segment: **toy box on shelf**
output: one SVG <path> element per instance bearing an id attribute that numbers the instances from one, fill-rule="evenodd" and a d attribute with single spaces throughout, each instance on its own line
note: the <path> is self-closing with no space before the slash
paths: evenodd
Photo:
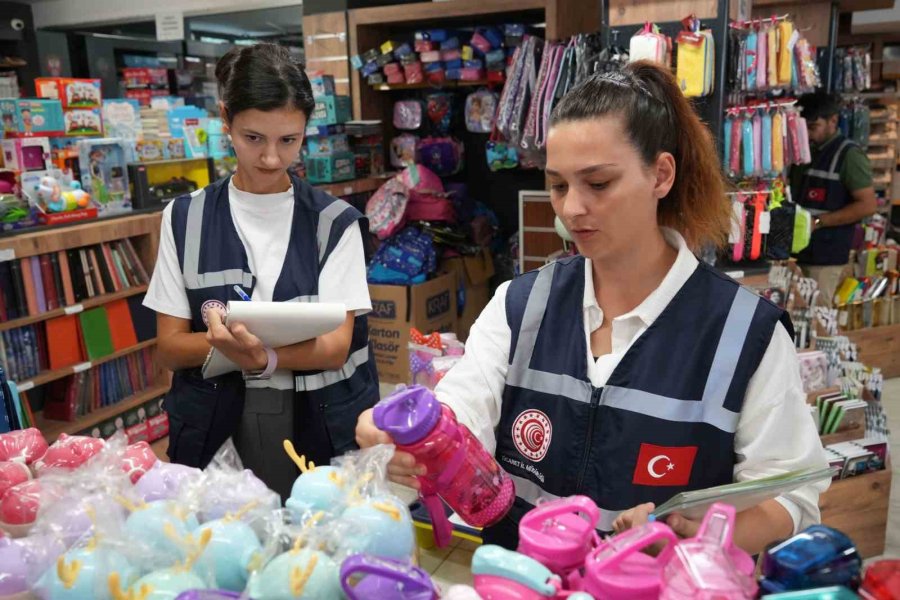
<path id="1" fill-rule="evenodd" d="M 93 108 L 91 109 L 69 109 L 64 111 L 64 131 L 66 136 L 99 136 L 103 134 L 101 112 L 99 108 Z"/>
<path id="2" fill-rule="evenodd" d="M 0 103 L 0 117 L 2 117 L 4 131 L 7 137 L 50 136 L 63 135 L 65 128 L 62 107 L 58 100 L 46 99 L 2 99 Z"/>
<path id="3" fill-rule="evenodd" d="M 51 149 L 49 139 L 45 137 L 34 137 L 30 138 L 21 138 L 7 139 L 0 142 L 3 150 L 3 162 L 6 168 L 22 172 L 45 171 L 50 168 L 51 160 Z"/>
<path id="4" fill-rule="evenodd" d="M 81 182 L 86 192 L 90 194 L 100 213 L 104 216 L 130 211 L 131 205 L 128 184 L 127 166 L 131 153 L 129 145 L 119 138 L 102 138 L 94 140 L 82 140 L 78 142 L 79 154 L 79 165 L 81 173 Z"/>
<path id="5" fill-rule="evenodd" d="M 60 100 L 64 109 L 75 108 L 100 108 L 102 100 L 100 79 L 52 78 L 38 78 L 34 80 L 38 97 Z"/>
<path id="6" fill-rule="evenodd" d="M 179 160 L 163 160 L 152 162 L 136 162 L 128 165 L 129 179 L 132 183 L 133 194 L 132 201 L 134 208 L 139 209 L 158 207 L 175 198 L 206 186 L 217 179 L 215 164 L 212 158 L 201 157 L 199 158 L 183 158 Z"/>
<path id="7" fill-rule="evenodd" d="M 91 201 L 90 195 L 82 189 L 80 182 L 72 178 L 71 172 L 64 171 L 54 168 L 50 168 L 44 171 L 35 171 L 23 173 L 21 177 L 22 196 L 27 199 L 39 223 L 47 225 L 53 225 L 80 221 L 97 217 L 98 211 Z"/>
<path id="8" fill-rule="evenodd" d="M 0 169 L 0 230 L 5 231 L 33 226 L 37 224 L 35 217 L 22 193 L 20 179 L 20 172 L 10 169 Z"/>

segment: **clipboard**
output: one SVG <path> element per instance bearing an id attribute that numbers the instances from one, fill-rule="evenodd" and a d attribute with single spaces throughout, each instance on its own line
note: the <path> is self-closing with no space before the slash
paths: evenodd
<path id="1" fill-rule="evenodd" d="M 230 301 L 226 307 L 225 325 L 242 323 L 267 346 L 273 348 L 283 347 L 312 339 L 336 329 L 346 320 L 347 314 L 346 306 L 340 303 L 262 302 Z M 214 348 L 202 368 L 203 378 L 207 379 L 234 371 L 239 371 L 240 367 Z"/>

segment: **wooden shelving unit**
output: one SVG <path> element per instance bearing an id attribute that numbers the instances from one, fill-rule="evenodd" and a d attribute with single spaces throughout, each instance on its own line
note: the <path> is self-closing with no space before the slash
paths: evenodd
<path id="1" fill-rule="evenodd" d="M 833 482 L 828 490 L 820 495 L 819 503 L 822 523 L 851 535 L 863 559 L 881 555 L 884 551 L 891 482 L 891 465 L 889 461 L 884 470 L 865 474 Z"/>
<path id="2" fill-rule="evenodd" d="M 32 316 L 20 318 L 0 323 L 0 332 L 37 323 L 70 314 L 74 314 L 121 299 L 126 298 L 143 293 L 148 289 L 148 285 L 140 285 L 109 294 L 100 295 L 83 301 L 81 303 Z"/>
<path id="3" fill-rule="evenodd" d="M 43 371 L 33 378 L 23 381 L 17 383 L 18 388 L 23 391 L 28 391 L 34 388 L 83 371 L 128 355 L 149 347 L 155 346 L 156 342 L 156 338 L 116 352 L 96 360 L 54 370 Z"/>
<path id="4" fill-rule="evenodd" d="M 100 423 L 127 410 L 141 405 L 148 401 L 161 396 L 165 394 L 169 386 L 157 384 L 109 406 L 101 408 L 72 421 L 59 421 L 44 418 L 41 412 L 34 413 L 37 425 L 51 444 L 63 433 L 71 435 L 82 431 Z"/>
<path id="5" fill-rule="evenodd" d="M 0 237 L 0 260 L 12 260 L 129 238 L 138 256 L 148 273 L 152 273 L 158 251 L 161 213 L 157 211 L 83 222 L 71 225 L 38 229 L 15 235 Z M 168 390 L 170 381 L 167 372 L 155 365 L 149 387 L 114 404 L 101 408 L 70 422 L 45 419 L 41 411 L 34 411 L 35 423 L 51 443 L 62 433 L 78 433 L 126 412 L 148 401 L 161 396 Z M 45 370 L 29 380 L 17 382 L 20 390 L 26 393 L 33 389 L 142 350 L 155 347 L 157 340 L 153 338 L 96 360 L 54 370 Z M 18 319 L 0 324 L 0 331 L 36 324 L 57 317 L 104 305 L 117 300 L 134 296 L 146 292 L 148 285 L 141 285 L 85 300 L 77 305 Z"/>
<path id="6" fill-rule="evenodd" d="M 364 178 L 329 184 L 320 184 L 313 186 L 318 189 L 322 190 L 335 197 L 341 197 L 369 192 L 373 192 L 383 185 L 394 173 L 387 173 L 381 176 L 375 176 Z"/>

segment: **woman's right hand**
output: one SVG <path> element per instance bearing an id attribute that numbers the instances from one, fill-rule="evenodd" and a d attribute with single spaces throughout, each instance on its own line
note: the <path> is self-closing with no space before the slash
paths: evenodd
<path id="1" fill-rule="evenodd" d="M 414 455 L 405 452 L 395 451 L 392 459 L 388 464 L 388 474 L 390 481 L 418 490 L 421 486 L 415 476 L 423 476 L 426 472 L 425 465 L 417 465 Z M 394 444 L 389 435 L 375 426 L 373 418 L 373 409 L 369 409 L 360 414 L 356 428 L 356 441 L 360 448 L 366 448 L 381 444 Z"/>

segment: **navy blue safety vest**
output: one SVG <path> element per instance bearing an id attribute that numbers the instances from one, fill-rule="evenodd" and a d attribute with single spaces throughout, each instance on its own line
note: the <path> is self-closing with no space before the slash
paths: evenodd
<path id="1" fill-rule="evenodd" d="M 813 216 L 835 211 L 847 206 L 852 200 L 851 194 L 840 180 L 840 172 L 847 152 L 858 145 L 842 135 L 838 135 L 822 147 L 802 181 L 800 197 L 795 199 L 799 204 L 811 212 Z M 798 255 L 798 263 L 811 265 L 844 265 L 848 262 L 855 228 L 855 223 L 840 226 L 822 228 L 813 232 L 809 246 Z"/>
<path id="2" fill-rule="evenodd" d="M 191 310 L 191 327 L 194 332 L 207 331 L 202 314 L 209 308 L 239 299 L 233 287 L 238 284 L 251 297 L 257 279 L 250 270 L 245 248 L 232 221 L 228 195 L 228 177 L 208 186 L 198 194 L 175 199 L 172 213 L 172 226 L 177 253 Z M 355 427 L 358 415 L 375 404 L 379 397 L 377 373 L 369 351 L 367 317 L 356 316 L 348 359 L 340 370 L 295 372 L 295 389 L 300 406 L 312 408 L 327 430 L 324 436 L 305 436 L 325 440 L 311 449 L 302 439 L 293 442 L 318 464 L 327 464 L 330 458 L 355 447 Z M 170 457 L 175 461 L 204 467 L 225 440 L 235 432 L 242 414 L 245 388 L 241 373 L 231 373 L 204 381 L 198 368 L 176 372 L 164 405 L 170 417 Z M 281 302 L 318 302 L 318 275 L 346 229 L 364 217 L 351 206 L 291 176 L 295 203 L 290 240 L 284 264 L 273 293 L 273 300 Z M 295 436 L 303 439 L 306 423 L 295 423 Z"/>
<path id="3" fill-rule="evenodd" d="M 485 533 L 485 542 L 515 547 L 518 519 L 538 501 L 577 494 L 589 495 L 601 509 L 600 531 L 609 531 L 620 512 L 645 502 L 662 503 L 683 490 L 699 489 L 733 482 L 734 437 L 748 383 L 760 363 L 779 320 L 793 331 L 785 312 L 702 263 L 650 327 L 631 346 L 602 389 L 593 387 L 588 376 L 583 301 L 585 280 L 583 256 L 558 261 L 514 280 L 506 293 L 506 313 L 512 336 L 509 364 L 497 437 L 496 458 L 516 483 L 517 502 L 507 519 Z"/>

